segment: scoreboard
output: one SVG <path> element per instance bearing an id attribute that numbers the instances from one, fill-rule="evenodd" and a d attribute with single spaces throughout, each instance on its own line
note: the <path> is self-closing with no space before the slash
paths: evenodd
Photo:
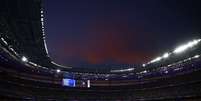
<path id="1" fill-rule="evenodd" d="M 62 83 L 63 86 L 72 87 L 79 87 L 86 88 L 90 88 L 90 80 L 78 80 L 66 78 L 63 78 Z"/>

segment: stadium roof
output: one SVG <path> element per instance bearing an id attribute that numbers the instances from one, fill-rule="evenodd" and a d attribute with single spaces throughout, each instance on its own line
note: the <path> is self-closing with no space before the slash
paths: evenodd
<path id="1" fill-rule="evenodd" d="M 0 7 L 0 35 L 1 39 L 5 44 L 7 48 L 8 48 L 16 54 L 16 56 L 21 57 L 23 62 L 24 61 L 29 61 L 35 64 L 51 68 L 61 68 L 65 66 L 62 66 L 58 65 L 51 60 L 48 54 L 48 51 L 46 46 L 44 30 L 43 15 L 43 11 L 41 5 L 41 0 L 1 0 Z"/>

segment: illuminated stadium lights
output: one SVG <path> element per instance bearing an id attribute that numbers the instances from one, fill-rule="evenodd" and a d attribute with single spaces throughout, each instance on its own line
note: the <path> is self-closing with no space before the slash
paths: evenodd
<path id="1" fill-rule="evenodd" d="M 168 58 L 170 54 L 169 53 L 165 53 L 163 56 L 163 58 Z"/>
<path id="2" fill-rule="evenodd" d="M 90 88 L 90 80 L 87 80 L 87 87 Z"/>
<path id="3" fill-rule="evenodd" d="M 133 68 L 130 68 L 125 70 L 130 71 L 134 70 L 134 68 Z"/>
<path id="4" fill-rule="evenodd" d="M 121 76 L 124 78 L 129 77 L 126 75 Z"/>
<path id="5" fill-rule="evenodd" d="M 168 72 L 169 71 L 165 71 L 166 75 Z"/>
<path id="6" fill-rule="evenodd" d="M 157 57 L 157 58 L 151 61 L 151 63 L 157 62 L 161 60 L 163 58 L 161 57 Z"/>
<path id="7" fill-rule="evenodd" d="M 133 71 L 135 69 L 133 68 L 130 68 L 126 69 L 116 70 L 112 70 L 109 72 L 124 72 Z"/>
<path id="8" fill-rule="evenodd" d="M 192 41 L 191 41 L 186 44 L 180 46 L 176 48 L 173 52 L 169 52 L 168 54 L 168 52 L 163 55 L 164 56 L 158 57 L 155 59 L 154 59 L 151 61 L 146 64 L 149 64 L 154 63 L 160 61 L 161 59 L 165 59 L 169 57 L 172 53 L 177 54 L 181 53 L 189 49 L 190 48 L 194 47 L 196 45 L 200 42 L 201 42 L 201 39 L 196 39 Z M 197 57 L 197 58 L 201 56 L 195 56 L 194 58 L 196 58 Z M 147 65 L 143 64 L 142 67 L 143 65 L 143 67 Z"/>
<path id="9" fill-rule="evenodd" d="M 160 61 L 161 60 L 169 57 L 170 53 L 166 53 L 162 56 L 160 57 L 156 57 L 158 58 L 151 60 L 153 61 L 148 62 L 148 64 Z M 141 65 L 144 67 L 147 65 L 145 64 Z"/>
<path id="10" fill-rule="evenodd" d="M 59 73 L 62 71 L 59 69 L 57 69 L 56 72 Z"/>
<path id="11" fill-rule="evenodd" d="M 29 60 L 24 56 L 20 59 L 24 62 L 27 62 Z"/>
<path id="12" fill-rule="evenodd" d="M 139 73 L 141 74 L 145 74 L 149 71 L 145 70 L 141 72 Z"/>
<path id="13" fill-rule="evenodd" d="M 3 39 L 5 38 L 1 38 L 2 41 L 7 45 L 9 44 Z"/>
<path id="14" fill-rule="evenodd" d="M 201 56 L 199 55 L 195 55 L 194 58 L 199 58 Z"/>
<path id="15" fill-rule="evenodd" d="M 192 47 L 193 47 L 198 44 L 201 40 L 201 39 L 197 39 L 199 40 L 194 40 L 190 42 L 186 43 L 188 44 L 182 45 L 180 46 L 173 51 L 173 53 L 177 54 L 180 53 L 181 53 Z"/>
<path id="16" fill-rule="evenodd" d="M 37 66 L 39 66 L 37 64 L 30 61 L 29 60 L 29 64 L 30 64 L 36 67 Z"/>
<path id="17" fill-rule="evenodd" d="M 189 46 L 185 45 L 183 45 L 179 47 L 174 50 L 174 53 L 177 53 L 175 54 L 183 52 L 189 48 Z"/>
<path id="18" fill-rule="evenodd" d="M 44 20 L 45 19 L 41 17 L 41 21 L 43 22 Z"/>

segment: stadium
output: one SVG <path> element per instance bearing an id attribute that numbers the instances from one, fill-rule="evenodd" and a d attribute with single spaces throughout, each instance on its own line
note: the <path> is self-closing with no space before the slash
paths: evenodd
<path id="1" fill-rule="evenodd" d="M 1 0 L 0 3 L 0 74 L 0 97 L 1 101 L 201 101 L 201 57 L 201 40 L 200 38 L 189 40 L 189 42 L 185 42 L 180 46 L 176 47 L 148 62 L 134 67 L 129 67 L 109 69 L 82 69 L 65 66 L 63 66 L 54 62 L 49 55 L 46 43 L 46 34 L 44 31 L 44 13 L 41 0 Z"/>

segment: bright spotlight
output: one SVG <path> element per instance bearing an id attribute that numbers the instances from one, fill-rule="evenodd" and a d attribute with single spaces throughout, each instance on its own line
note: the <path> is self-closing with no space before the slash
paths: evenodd
<path id="1" fill-rule="evenodd" d="M 56 70 L 57 74 L 58 73 L 62 71 L 59 69 Z"/>
<path id="2" fill-rule="evenodd" d="M 169 53 L 165 53 L 163 56 L 163 58 L 168 58 L 169 57 Z"/>
<path id="3" fill-rule="evenodd" d="M 174 50 L 174 53 L 178 54 L 176 53 L 181 53 L 188 49 L 188 46 L 187 45 L 183 45 L 179 47 Z"/>
<path id="4" fill-rule="evenodd" d="M 195 55 L 194 58 L 199 58 L 201 56 L 199 55 Z"/>
<path id="5" fill-rule="evenodd" d="M 181 53 L 192 47 L 196 45 L 200 42 L 200 38 L 199 40 L 194 40 L 184 45 L 180 46 L 173 51 L 173 53 L 177 53 L 175 54 L 180 53 Z"/>
<path id="6" fill-rule="evenodd" d="M 165 71 L 166 75 L 168 72 L 169 71 Z"/>
<path id="7" fill-rule="evenodd" d="M 20 59 L 24 62 L 27 62 L 29 60 L 24 56 Z"/>
<path id="8" fill-rule="evenodd" d="M 157 57 L 157 58 L 151 61 L 151 63 L 153 63 L 161 60 L 163 58 L 161 57 Z"/>
<path id="9" fill-rule="evenodd" d="M 143 73 L 147 73 L 149 71 L 145 70 L 143 71 L 141 72 Z"/>

